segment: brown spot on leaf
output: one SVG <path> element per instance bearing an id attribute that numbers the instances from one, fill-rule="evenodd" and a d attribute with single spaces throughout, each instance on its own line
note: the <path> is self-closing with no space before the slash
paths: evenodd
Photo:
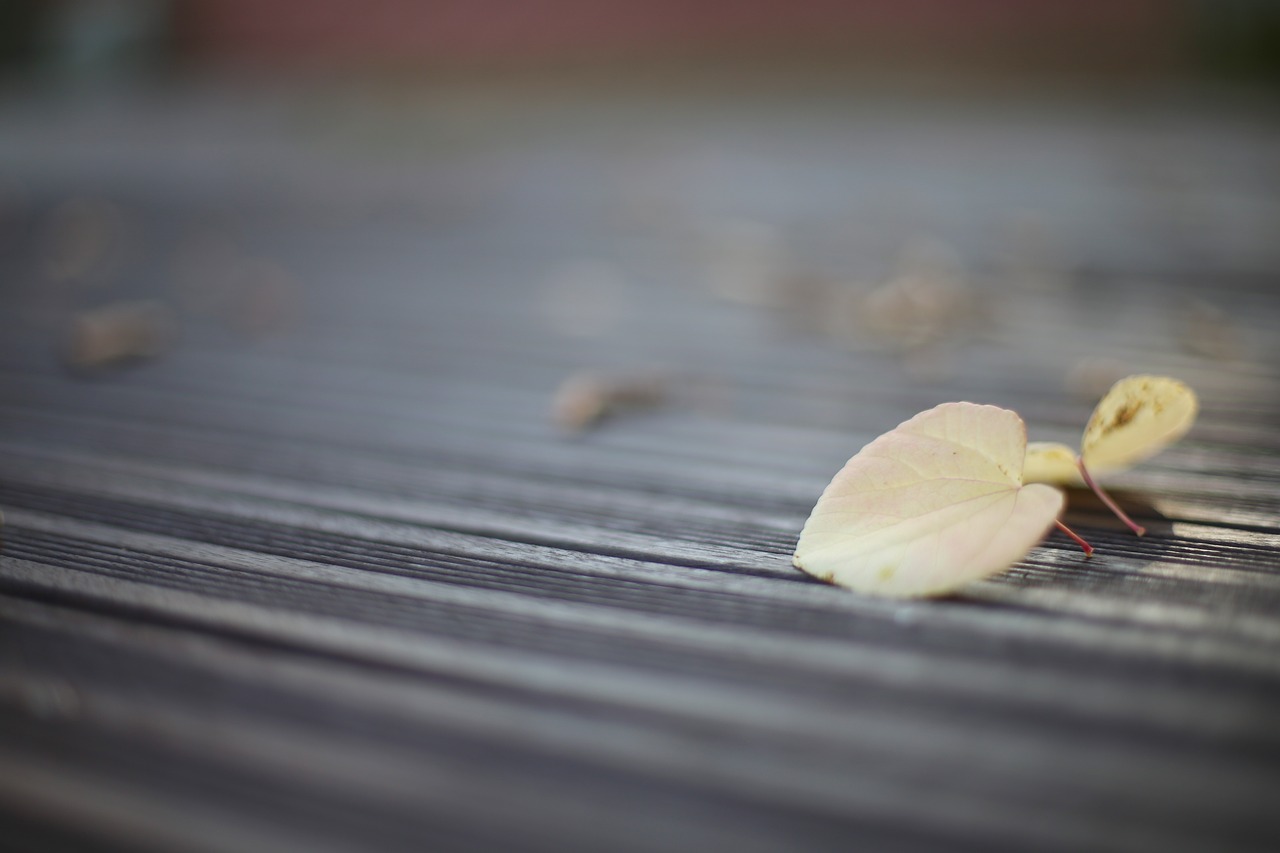
<path id="1" fill-rule="evenodd" d="M 1143 407 L 1143 402 L 1139 400 L 1127 401 L 1126 404 L 1116 411 L 1108 428 L 1108 431 L 1116 429 L 1125 425 L 1131 421 Z"/>

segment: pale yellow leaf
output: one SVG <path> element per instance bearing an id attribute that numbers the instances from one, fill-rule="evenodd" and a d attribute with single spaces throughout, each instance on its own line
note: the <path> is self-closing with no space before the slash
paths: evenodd
<path id="1" fill-rule="evenodd" d="M 1095 473 L 1126 468 L 1155 454 L 1182 437 L 1194 423 L 1198 410 L 1196 394 L 1185 384 L 1169 377 L 1136 375 L 1118 381 L 1098 404 L 1084 431 L 1081 444 L 1081 457 L 1086 466 Z"/>
<path id="2" fill-rule="evenodd" d="M 1049 442 L 1029 442 L 1027 446 L 1023 475 L 1023 483 L 1045 483 L 1061 485 L 1083 485 L 1078 469 L 1076 453 L 1069 447 L 1061 443 Z"/>
<path id="3" fill-rule="evenodd" d="M 1194 422 L 1198 411 L 1196 394 L 1183 382 L 1167 377 L 1137 374 L 1116 382 L 1095 408 L 1084 431 L 1079 456 L 1064 444 L 1045 442 L 1028 443 L 1023 482 L 1078 486 L 1085 485 L 1077 465 L 1081 459 L 1092 474 L 1119 471 L 1156 454 L 1185 434 Z"/>
<path id="4" fill-rule="evenodd" d="M 1059 490 L 1040 484 L 1023 486 L 1022 472 L 1026 449 L 1025 426 L 1016 413 L 995 407 L 970 403 L 946 403 L 918 415 L 867 445 L 844 466 L 821 495 L 801 534 L 793 561 L 797 567 L 819 578 L 868 594 L 903 597 L 938 595 L 1009 568 L 1043 538 L 1063 508 L 1064 496 Z"/>

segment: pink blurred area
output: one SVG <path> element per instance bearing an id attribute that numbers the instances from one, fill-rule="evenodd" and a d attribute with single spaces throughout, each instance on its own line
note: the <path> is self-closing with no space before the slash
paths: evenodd
<path id="1" fill-rule="evenodd" d="M 514 0 L 274 0 L 190 0 L 176 5 L 178 34 L 185 52 L 201 60 L 283 66 L 367 65 L 423 66 L 482 65 L 569 60 L 631 59 L 761 50 L 798 53 L 815 51 L 848 59 L 918 65 L 995 61 L 1037 66 L 1161 69 L 1177 62 L 1184 5 L 1156 0 L 864 0 L 853 2 L 837 0 Z"/>

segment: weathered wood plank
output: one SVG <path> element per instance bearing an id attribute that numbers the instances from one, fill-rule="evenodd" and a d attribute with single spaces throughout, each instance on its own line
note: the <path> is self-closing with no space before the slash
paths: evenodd
<path id="1" fill-rule="evenodd" d="M 95 138 L 0 115 L 0 166 L 20 164 L 26 177 L 0 239 L 0 377 L 0 832 L 48 849 L 431 850 L 1275 850 L 1280 829 L 1280 379 L 1277 124 L 1268 116 L 1092 111 L 880 114 L 839 97 L 601 101 L 581 92 L 555 106 L 558 123 L 464 152 L 406 153 L 403 180 L 387 180 L 376 157 L 333 161 L 295 135 L 236 151 L 197 180 L 157 133 Z M 1201 393 L 1202 417 L 1185 442 L 1111 482 L 1150 535 L 1135 539 L 1093 500 L 1073 493 L 1068 517 L 1099 549 L 1091 561 L 1054 536 L 1003 575 L 936 602 L 868 600 L 816 582 L 789 565 L 798 529 L 829 476 L 866 441 L 927 406 L 960 398 L 1017 408 L 1034 438 L 1075 441 L 1091 407 L 1087 369 L 1173 372 Z M 732 304 L 706 286 L 718 233 L 750 219 L 787 250 L 774 284 L 808 273 L 848 291 L 882 284 L 921 233 L 944 239 L 982 319 L 918 363 L 865 334 L 828 338 L 781 284 L 768 305 Z M 246 339 L 177 285 L 180 253 L 210 234 L 292 276 L 302 298 L 289 325 Z M 181 309 L 183 333 L 171 353 L 131 369 L 74 375 L 58 363 L 58 336 L 71 310 L 117 298 L 158 298 Z M 106 198 L 141 241 L 98 281 L 49 278 L 54 211 L 71 196 Z M 555 387 L 582 369 L 666 372 L 666 405 L 569 436 L 548 417 Z M 1185 312 L 1198 299 L 1227 329 L 1198 352 Z M 605 295 L 599 329 L 555 316 Z M 166 128 L 170 113 L 134 103 L 138 127 Z M 1040 237 L 1010 236 L 1024 207 Z M 566 269 L 604 280 L 563 286 Z"/>

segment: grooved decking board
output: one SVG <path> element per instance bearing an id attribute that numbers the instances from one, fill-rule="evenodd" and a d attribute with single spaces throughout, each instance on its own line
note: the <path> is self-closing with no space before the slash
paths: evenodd
<path id="1" fill-rule="evenodd" d="M 1280 321 L 1280 120 L 1206 106 L 954 105 L 779 92 L 732 98 L 706 91 L 608 96 L 585 90 L 423 96 L 420 126 L 368 109 L 367 145 L 316 92 L 263 93 L 247 114 L 213 91 L 116 99 L 110 114 L 13 97 L 0 120 L 0 167 L 19 175 L 0 201 L 0 452 L 0 846 L 47 850 L 971 850 L 1264 851 L 1280 845 L 1280 351 L 1273 330 Z M 1015 407 L 1035 438 L 1075 441 L 1093 403 L 1078 385 L 1083 358 L 1097 371 L 1165 372 L 1185 378 L 1202 396 L 1202 417 L 1184 442 L 1110 482 L 1150 535 L 1135 539 L 1091 497 L 1073 493 L 1066 519 L 1098 548 L 1092 561 L 1054 535 L 1007 572 L 938 601 L 876 601 L 816 582 L 789 565 L 797 534 L 825 482 L 862 444 L 920 410 L 951 399 Z M 865 288 L 886 280 L 905 244 L 942 240 L 986 318 L 919 365 L 861 339 L 830 340 L 800 304 L 750 305 L 720 299 L 705 283 L 722 233 L 762 233 L 786 248 L 779 281 L 803 272 Z M 267 259 L 292 277 L 302 298 L 286 326 L 246 338 L 181 286 L 177 259 L 210 234 L 244 258 Z M 178 310 L 182 334 L 162 358 L 86 376 L 60 364 L 58 342 L 72 311 L 122 298 L 159 298 Z M 663 372 L 668 404 L 568 436 L 548 418 L 556 386 L 577 369 Z M 106 200 L 128 226 L 119 258 L 70 283 L 49 274 L 58 210 L 74 197 Z M 1184 313 L 1198 301 L 1222 312 L 1232 350 L 1220 359 L 1191 351 Z M 456 106 L 479 96 L 490 121 L 458 134 Z"/>

